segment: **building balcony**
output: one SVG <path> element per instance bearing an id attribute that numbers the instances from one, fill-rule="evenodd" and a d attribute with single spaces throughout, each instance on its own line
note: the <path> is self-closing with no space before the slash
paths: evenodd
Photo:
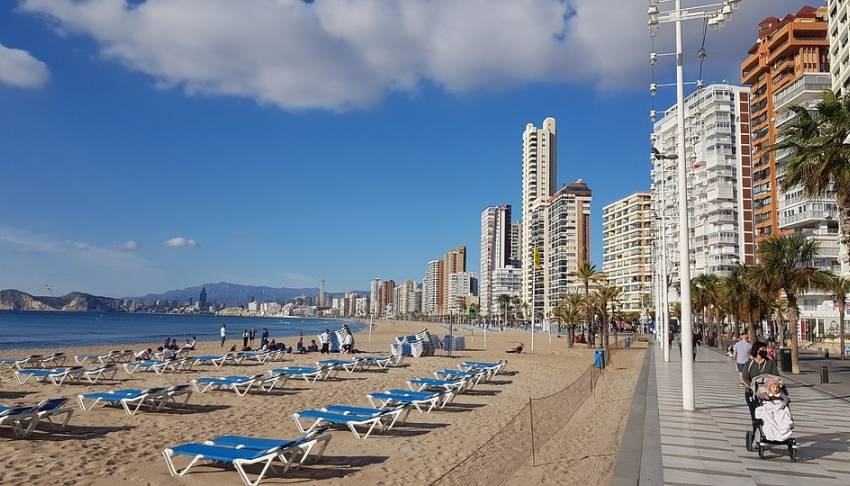
<path id="1" fill-rule="evenodd" d="M 829 73 L 807 73 L 795 81 L 775 93 L 773 97 L 774 103 L 774 110 L 778 111 L 789 106 L 793 106 L 802 104 L 802 102 L 815 97 L 820 97 L 823 92 L 831 88 L 831 79 Z M 780 120 L 777 120 L 777 126 Z"/>
<path id="2" fill-rule="evenodd" d="M 805 211 L 791 215 L 779 214 L 779 227 L 783 230 L 789 230 L 817 226 L 824 221 L 829 220 L 835 221 L 837 216 L 837 212 L 829 210 L 817 210 L 809 209 Z"/>

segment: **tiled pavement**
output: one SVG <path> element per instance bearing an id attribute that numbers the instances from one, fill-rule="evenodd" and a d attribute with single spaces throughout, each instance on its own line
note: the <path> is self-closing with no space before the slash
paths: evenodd
<path id="1" fill-rule="evenodd" d="M 784 446 L 769 452 L 765 460 L 759 459 L 757 452 L 748 452 L 745 447 L 745 434 L 750 426 L 750 418 L 732 361 L 724 355 L 708 349 L 701 350 L 695 364 L 696 412 L 686 412 L 681 409 L 681 370 L 677 347 L 671 350 L 671 361 L 666 364 L 657 348 L 649 359 L 653 360 L 657 392 L 663 479 L 664 485 L 675 486 L 734 484 L 738 486 L 797 485 L 850 485 L 850 403 L 788 380 L 795 423 L 795 436 L 798 441 L 798 463 L 791 462 Z M 642 473 L 640 484 L 649 484 Z M 655 412 L 647 409 L 647 414 Z"/>

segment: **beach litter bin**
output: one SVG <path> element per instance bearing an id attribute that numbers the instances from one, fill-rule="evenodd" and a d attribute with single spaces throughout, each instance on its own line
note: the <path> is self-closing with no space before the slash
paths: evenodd
<path id="1" fill-rule="evenodd" d="M 825 384 L 829 383 L 829 371 L 828 366 L 821 366 L 820 371 L 820 382 L 821 384 Z"/>
<path id="2" fill-rule="evenodd" d="M 626 337 L 624 340 L 624 347 L 626 348 L 630 348 L 631 343 L 631 339 L 630 337 Z"/>
<path id="3" fill-rule="evenodd" d="M 792 363 L 791 356 L 791 350 L 788 348 L 783 348 L 779 350 L 780 352 L 780 362 L 782 371 L 787 372 L 791 372 Z"/>
<path id="4" fill-rule="evenodd" d="M 604 348 L 599 348 L 595 350 L 594 359 L 594 368 L 605 369 L 605 352 Z"/>

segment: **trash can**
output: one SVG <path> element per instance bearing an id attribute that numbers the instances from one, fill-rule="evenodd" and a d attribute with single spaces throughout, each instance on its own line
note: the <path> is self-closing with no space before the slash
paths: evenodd
<path id="1" fill-rule="evenodd" d="M 629 337 L 625 337 L 624 342 L 624 347 L 626 348 L 630 348 L 631 342 L 631 338 Z"/>
<path id="2" fill-rule="evenodd" d="M 829 348 L 824 348 L 823 353 L 823 357 L 827 359 L 829 359 L 830 355 L 829 350 Z"/>
<path id="3" fill-rule="evenodd" d="M 791 372 L 792 365 L 791 354 L 791 350 L 788 348 L 782 348 L 778 351 L 780 351 L 780 364 L 783 372 Z"/>
<path id="4" fill-rule="evenodd" d="M 829 383 L 829 370 L 827 366 L 821 366 L 820 371 L 820 382 L 821 384 L 825 384 Z"/>
<path id="5" fill-rule="evenodd" d="M 595 350 L 594 361 L 594 368 L 605 369 L 605 351 L 602 347 Z"/>

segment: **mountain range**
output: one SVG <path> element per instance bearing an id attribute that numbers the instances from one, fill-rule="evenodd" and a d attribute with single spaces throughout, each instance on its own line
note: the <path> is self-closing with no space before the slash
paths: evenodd
<path id="1" fill-rule="evenodd" d="M 80 292 L 72 292 L 60 297 L 48 296 L 36 296 L 14 289 L 0 290 L 0 310 L 37 311 L 107 312 L 120 310 L 120 303 L 117 299 L 93 295 Z"/>
<path id="2" fill-rule="evenodd" d="M 258 286 L 245 285 L 223 282 L 219 283 L 209 283 L 177 290 L 170 290 L 162 293 L 126 298 L 137 301 L 176 300 L 181 302 L 187 301 L 191 298 L 197 302 L 202 288 L 206 289 L 208 302 L 215 302 L 229 306 L 242 305 L 248 303 L 252 297 L 257 301 L 284 301 L 299 297 L 313 297 L 318 296 L 319 288 L 298 288 Z M 330 298 L 345 295 L 342 293 L 333 293 L 327 292 L 326 296 Z M 362 291 L 354 291 L 361 295 L 368 295 Z"/>

